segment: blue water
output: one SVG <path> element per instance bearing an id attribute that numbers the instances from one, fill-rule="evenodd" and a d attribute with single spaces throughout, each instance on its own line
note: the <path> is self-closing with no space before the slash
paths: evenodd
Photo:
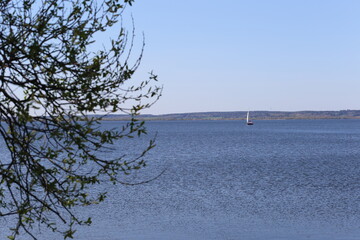
<path id="1" fill-rule="evenodd" d="M 129 181 L 141 181 L 155 176 L 165 169 L 165 174 L 150 183 L 131 187 L 106 185 L 100 187 L 112 193 L 104 204 L 76 210 L 82 215 L 94 217 L 92 227 L 79 228 L 75 239 L 86 240 L 156 240 L 160 239 L 229 240 L 276 240 L 280 239 L 303 240 L 341 240 L 360 239 L 360 120 L 287 120 L 285 121 L 256 121 L 254 126 L 246 126 L 242 121 L 200 121 L 148 122 L 149 138 L 157 132 L 157 147 L 148 154 L 148 167 L 124 180 Z M 116 144 L 116 150 L 108 155 L 119 155 L 125 151 L 140 150 L 146 139 L 133 139 L 129 142 Z M 56 238 L 42 230 L 42 239 Z M 120 122 L 104 122 L 105 127 L 120 125 Z"/>

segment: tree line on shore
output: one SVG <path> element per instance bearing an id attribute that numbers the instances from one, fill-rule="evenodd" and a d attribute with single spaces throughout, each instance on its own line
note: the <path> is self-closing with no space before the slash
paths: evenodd
<path id="1" fill-rule="evenodd" d="M 292 112 L 288 111 L 252 111 L 250 115 L 252 119 L 261 120 L 275 120 L 298 119 L 360 119 L 360 110 L 342 110 L 338 111 L 296 111 Z M 144 114 L 136 117 L 139 119 L 144 120 L 244 120 L 246 117 L 247 111 L 234 111 L 232 112 L 206 112 L 184 113 L 165 114 L 159 115 Z M 128 120 L 128 115 L 115 115 L 107 115 L 103 120 Z"/>

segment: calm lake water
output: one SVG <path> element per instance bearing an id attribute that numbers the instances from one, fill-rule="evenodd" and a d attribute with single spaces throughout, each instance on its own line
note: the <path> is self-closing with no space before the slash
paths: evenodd
<path id="1" fill-rule="evenodd" d="M 197 121 L 147 122 L 149 135 L 153 136 L 157 131 L 157 147 L 147 155 L 149 166 L 131 177 L 133 181 L 141 181 L 155 176 L 165 169 L 165 173 L 158 179 L 146 184 L 131 187 L 106 185 L 100 187 L 110 191 L 109 198 L 103 204 L 78 210 L 81 215 L 94 217 L 92 227 L 79 228 L 74 239 L 87 240 L 186 240 L 276 240 L 280 239 L 303 240 L 341 240 L 360 239 L 360 120 L 287 120 L 285 121 L 256 121 L 254 126 L 247 126 L 241 121 Z M 140 150 L 146 139 L 133 139 L 127 143 L 119 143 L 110 155 L 121 155 L 124 150 Z M 41 239 L 61 239 L 43 232 Z M 104 127 L 120 126 L 120 122 L 105 122 Z"/>

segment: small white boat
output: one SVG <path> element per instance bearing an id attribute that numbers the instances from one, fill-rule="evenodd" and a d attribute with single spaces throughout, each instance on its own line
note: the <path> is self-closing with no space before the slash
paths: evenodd
<path id="1" fill-rule="evenodd" d="M 246 124 L 249 125 L 253 125 L 254 124 L 249 118 L 249 112 L 248 110 L 247 115 Z"/>

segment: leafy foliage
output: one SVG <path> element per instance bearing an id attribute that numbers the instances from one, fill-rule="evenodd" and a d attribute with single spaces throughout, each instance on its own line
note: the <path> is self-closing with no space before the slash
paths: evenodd
<path id="1" fill-rule="evenodd" d="M 137 85 L 130 85 L 129 81 L 140 64 L 143 52 L 131 65 L 129 61 L 135 33 L 129 35 L 122 26 L 118 27 L 119 21 L 126 5 L 131 5 L 133 0 L 105 0 L 1 0 L 0 5 L 0 103 L 0 132 L 11 155 L 9 158 L 0 157 L 0 217 L 16 217 L 17 221 L 9 238 L 14 239 L 23 231 L 36 239 L 32 232 L 33 224 L 40 223 L 57 232 L 61 232 L 65 238 L 72 238 L 75 224 L 91 224 L 91 219 L 81 220 L 73 212 L 73 207 L 95 204 L 104 200 L 107 193 L 101 193 L 97 196 L 92 196 L 87 192 L 91 186 L 106 181 L 119 182 L 120 173 L 127 174 L 146 165 L 142 157 L 154 144 L 153 140 L 141 155 L 127 162 L 121 157 L 114 159 L 102 159 L 97 152 L 106 149 L 117 140 L 146 133 L 144 123 L 135 119 L 141 110 L 150 107 L 161 95 L 161 88 L 151 85 L 158 78 L 151 73 L 148 79 Z M 112 112 L 122 112 L 130 115 L 133 119 L 118 130 L 101 129 L 100 125 L 101 117 L 89 117 L 89 114 L 100 113 L 104 116 Z M 96 51 L 91 51 L 96 45 L 94 41 L 95 34 L 109 33 L 110 28 L 113 35 L 115 28 L 119 29 L 117 36 L 111 40 L 108 49 L 104 47 Z M 59 219 L 68 228 L 61 231 L 56 223 Z"/>

